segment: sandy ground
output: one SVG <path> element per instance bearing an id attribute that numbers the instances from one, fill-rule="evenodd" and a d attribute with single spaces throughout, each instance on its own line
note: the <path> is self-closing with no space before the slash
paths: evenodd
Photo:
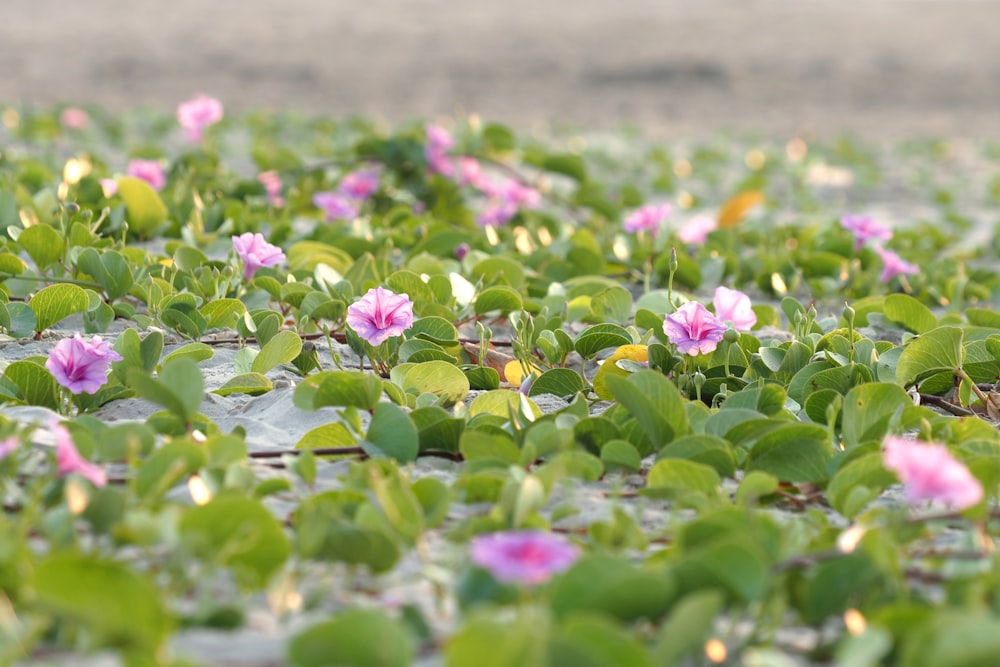
<path id="1" fill-rule="evenodd" d="M 497 3 L 438 0 L 368 0 L 364 3 L 324 0 L 172 0 L 168 3 L 104 0 L 70 3 L 63 0 L 3 0 L 0 11 L 0 102 L 43 104 L 67 101 L 119 107 L 145 105 L 169 108 L 198 91 L 218 95 L 231 110 L 297 108 L 311 113 L 366 114 L 391 120 L 471 112 L 526 127 L 551 120 L 600 129 L 631 123 L 657 136 L 702 135 L 721 129 L 755 129 L 771 134 L 856 132 L 881 139 L 920 134 L 1000 138 L 1000 50 L 995 33 L 1000 20 L 1000 2 L 985 0 L 703 0 L 507 0 Z"/>

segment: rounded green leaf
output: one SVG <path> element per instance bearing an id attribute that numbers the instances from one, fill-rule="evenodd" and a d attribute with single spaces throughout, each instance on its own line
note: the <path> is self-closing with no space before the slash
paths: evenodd
<path id="1" fill-rule="evenodd" d="M 371 456 L 385 456 L 393 458 L 403 463 L 415 460 L 419 450 L 419 437 L 416 425 L 402 408 L 392 403 L 380 403 L 374 408 L 365 440 L 360 443 L 363 449 Z"/>
<path id="2" fill-rule="evenodd" d="M 920 334 L 927 332 L 937 326 L 938 321 L 930 309 L 913 297 L 905 294 L 893 294 L 886 297 L 883 306 L 883 313 L 887 319 L 898 324 L 915 333 Z"/>
<path id="3" fill-rule="evenodd" d="M 412 664 L 415 654 L 413 638 L 399 622 L 374 609 L 352 609 L 331 620 L 315 625 L 292 638 L 289 644 L 288 662 L 295 667 L 326 667 L 336 665 L 350 665 L 354 667 L 408 667 Z"/>
<path id="4" fill-rule="evenodd" d="M 896 367 L 896 382 L 906 387 L 939 373 L 954 372 L 961 367 L 963 331 L 956 327 L 942 326 L 915 337 L 902 349 Z"/>
<path id="5" fill-rule="evenodd" d="M 252 362 L 251 372 L 265 374 L 279 364 L 292 362 L 300 353 L 302 348 L 302 340 L 296 332 L 289 330 L 279 332 L 273 337 L 261 348 L 260 352 Z"/>
<path id="6" fill-rule="evenodd" d="M 428 361 L 418 364 L 403 364 L 393 368 L 390 374 L 393 382 L 402 387 L 406 392 L 418 394 L 431 393 L 445 398 L 446 402 L 453 403 L 461 401 L 470 392 L 470 384 L 468 379 L 462 371 L 456 365 L 443 361 Z"/>
<path id="7" fill-rule="evenodd" d="M 242 393 L 254 396 L 264 394 L 273 389 L 273 383 L 265 376 L 261 374 L 252 372 L 239 375 L 230 379 L 217 389 L 211 392 L 221 396 L 228 396 L 235 393 Z"/>
<path id="8" fill-rule="evenodd" d="M 39 270 L 43 270 L 63 257 L 65 250 L 65 243 L 62 236 L 51 226 L 44 224 L 37 224 L 25 228 L 18 237 L 17 241 L 25 250 L 35 263 Z"/>
<path id="9" fill-rule="evenodd" d="M 544 372 L 533 382 L 527 395 L 534 396 L 545 394 L 550 394 L 561 397 L 569 397 L 581 391 L 586 391 L 588 388 L 578 373 L 568 368 L 555 368 Z"/>
<path id="10" fill-rule="evenodd" d="M 90 302 L 86 290 L 76 285 L 60 283 L 48 286 L 38 291 L 31 299 L 28 304 L 36 316 L 36 331 L 40 332 L 48 328 L 72 314 L 87 312 Z"/>
<path id="11" fill-rule="evenodd" d="M 131 231 L 142 237 L 147 237 L 166 221 L 168 212 L 166 207 L 155 190 L 145 181 L 135 177 L 123 176 L 117 179 L 118 193 L 124 201 L 126 209 L 126 220 Z"/>
<path id="12" fill-rule="evenodd" d="M 483 290 L 477 297 L 474 303 L 474 312 L 479 315 L 495 311 L 505 313 L 523 309 L 523 300 L 519 292 L 507 286 L 494 286 Z"/>

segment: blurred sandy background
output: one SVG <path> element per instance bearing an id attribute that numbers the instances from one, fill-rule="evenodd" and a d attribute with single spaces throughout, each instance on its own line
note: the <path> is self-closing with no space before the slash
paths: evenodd
<path id="1" fill-rule="evenodd" d="M 58 102 L 97 103 L 113 109 L 139 105 L 173 109 L 177 102 L 201 91 L 221 98 L 229 110 L 297 108 L 310 113 L 365 114 L 391 120 L 471 112 L 524 127 L 551 120 L 601 129 L 631 123 L 656 136 L 704 134 L 721 129 L 758 129 L 771 134 L 856 132 L 873 137 L 936 135 L 1000 137 L 1000 1 L 966 0 L 505 0 L 498 2 L 453 2 L 446 0 L 271 0 L 89 0 L 1 0 L 0 15 L 0 102 L 46 105 Z"/>

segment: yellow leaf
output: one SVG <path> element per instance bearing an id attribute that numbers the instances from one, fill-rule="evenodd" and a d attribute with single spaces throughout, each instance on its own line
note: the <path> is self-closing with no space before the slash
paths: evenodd
<path id="1" fill-rule="evenodd" d="M 520 362 L 516 360 L 507 362 L 504 367 L 502 375 L 505 380 L 514 388 L 519 388 L 524 380 L 524 374 Z M 532 367 L 529 372 L 532 371 L 539 375 L 543 372 L 540 368 Z"/>
<path id="2" fill-rule="evenodd" d="M 743 220 L 749 211 L 756 206 L 764 203 L 765 199 L 764 195 L 758 191 L 752 190 L 737 194 L 726 201 L 720 209 L 718 216 L 719 226 L 725 228 L 734 226 Z"/>
<path id="3" fill-rule="evenodd" d="M 646 345 L 622 345 L 610 357 L 606 359 L 597 372 L 593 381 L 594 393 L 603 400 L 613 400 L 613 396 L 606 387 L 607 377 L 612 375 L 623 377 L 629 375 L 628 371 L 619 368 L 616 364 L 617 360 L 626 359 L 637 362 L 643 363 L 648 361 L 648 349 Z"/>

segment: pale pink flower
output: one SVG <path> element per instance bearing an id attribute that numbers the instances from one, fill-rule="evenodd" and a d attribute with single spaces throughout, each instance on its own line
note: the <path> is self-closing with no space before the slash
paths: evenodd
<path id="1" fill-rule="evenodd" d="M 107 483 L 106 473 L 101 467 L 83 458 L 77 449 L 68 430 L 59 423 L 51 423 L 50 428 L 56 440 L 56 453 L 57 475 L 61 477 L 73 473 L 79 474 L 92 482 L 95 486 L 102 487 Z"/>
<path id="2" fill-rule="evenodd" d="M 728 329 L 726 325 L 714 316 L 701 304 L 691 300 L 683 305 L 671 315 L 666 316 L 663 327 L 664 332 L 680 353 L 695 356 L 700 353 L 706 354 L 714 351 Z"/>
<path id="3" fill-rule="evenodd" d="M 901 274 L 919 274 L 919 267 L 902 259 L 898 254 L 890 250 L 885 249 L 878 245 L 874 245 L 874 250 L 880 257 L 883 263 L 883 267 L 879 278 L 881 282 L 887 283 L 894 277 Z"/>
<path id="4" fill-rule="evenodd" d="M 127 175 L 144 180 L 155 190 L 159 191 L 165 186 L 167 179 L 162 164 L 157 160 L 133 159 L 127 164 Z"/>
<path id="5" fill-rule="evenodd" d="M 700 245 L 706 242 L 708 234 L 718 228 L 718 223 L 716 219 L 706 215 L 700 215 L 692 218 L 677 232 L 678 237 L 683 243 Z"/>
<path id="6" fill-rule="evenodd" d="M 518 211 L 517 205 L 508 201 L 496 200 L 498 201 L 490 201 L 484 208 L 477 217 L 477 223 L 483 227 L 489 226 L 498 227 L 504 226 L 517 215 Z"/>
<path id="7" fill-rule="evenodd" d="M 730 322 L 734 328 L 740 331 L 750 331 L 757 321 L 756 316 L 752 309 L 750 298 L 742 292 L 722 286 L 718 286 L 715 291 L 713 301 L 716 319 Z"/>
<path id="8" fill-rule="evenodd" d="M 83 109 L 76 107 L 67 107 L 60 113 L 60 122 L 64 127 L 77 130 L 86 128 L 89 124 L 90 120 L 89 114 Z"/>
<path id="9" fill-rule="evenodd" d="M 217 99 L 203 95 L 199 95 L 194 98 L 180 104 L 177 109 L 177 120 L 184 130 L 186 136 L 191 143 L 200 143 L 203 138 L 204 130 L 211 125 L 219 122 L 223 117 L 223 104 Z"/>
<path id="10" fill-rule="evenodd" d="M 99 182 L 101 186 L 103 194 L 105 198 L 110 198 L 116 194 L 118 190 L 117 180 L 109 178 L 102 178 Z"/>
<path id="11" fill-rule="evenodd" d="M 327 222 L 332 222 L 338 220 L 352 220 L 358 217 L 359 213 L 359 209 L 357 204 L 354 200 L 347 196 L 336 192 L 316 192 L 313 197 L 313 204 L 325 212 Z"/>
<path id="12" fill-rule="evenodd" d="M 0 460 L 4 459 L 20 446 L 21 442 L 20 439 L 15 436 L 10 436 L 6 440 L 0 441 Z"/>
<path id="13" fill-rule="evenodd" d="M 366 200 L 379 189 L 380 183 L 380 176 L 377 168 L 372 167 L 356 171 L 349 173 L 343 177 L 338 187 L 338 192 L 354 200 L 361 201 Z"/>
<path id="14" fill-rule="evenodd" d="M 274 266 L 285 260 L 285 255 L 280 248 L 267 242 L 262 234 L 247 232 L 239 236 L 232 236 L 234 248 L 244 264 L 244 279 L 250 279 L 259 268 Z"/>
<path id="15" fill-rule="evenodd" d="M 520 208 L 534 209 L 540 205 L 541 196 L 537 189 L 523 184 L 516 180 L 510 179 L 501 185 L 498 194 L 499 198 Z"/>
<path id="16" fill-rule="evenodd" d="M 556 534 L 533 530 L 498 532 L 474 537 L 470 543 L 470 555 L 474 564 L 488 571 L 498 582 L 529 586 L 545 583 L 551 576 L 570 568 L 580 555 L 579 547 Z"/>
<path id="17" fill-rule="evenodd" d="M 855 215 L 846 215 L 841 218 L 841 225 L 846 229 L 852 232 L 855 238 L 855 251 L 860 250 L 867 241 L 889 241 L 892 237 L 892 233 L 890 229 L 879 223 L 869 216 Z"/>
<path id="18" fill-rule="evenodd" d="M 425 125 L 426 141 L 424 149 L 424 154 L 428 164 L 428 171 L 450 177 L 454 172 L 454 166 L 448 155 L 449 151 L 454 147 L 455 143 L 450 133 L 444 127 L 429 123 Z"/>
<path id="19" fill-rule="evenodd" d="M 279 207 L 284 206 L 285 201 L 281 194 L 282 190 L 282 182 L 280 176 L 277 171 L 270 170 L 258 173 L 257 180 L 264 186 L 268 201 L 272 206 Z"/>
<path id="20" fill-rule="evenodd" d="M 346 321 L 358 336 L 373 346 L 377 346 L 390 338 L 399 336 L 413 325 L 413 304 L 406 294 L 397 294 L 381 287 L 371 289 L 357 301 L 349 306 Z"/>
<path id="21" fill-rule="evenodd" d="M 623 228 L 626 232 L 633 233 L 643 230 L 648 230 L 651 235 L 656 235 L 660 226 L 672 209 L 669 204 L 654 205 L 650 204 L 635 210 L 626 217 L 623 223 Z"/>
<path id="22" fill-rule="evenodd" d="M 462 156 L 457 159 L 458 172 L 457 177 L 459 185 L 466 185 L 481 189 L 488 184 L 488 179 L 479 162 L 476 158 L 466 156 Z"/>
<path id="23" fill-rule="evenodd" d="M 44 365 L 52 374 L 58 383 L 75 394 L 82 393 L 95 394 L 107 381 L 107 375 L 111 362 L 123 360 L 121 356 L 111 348 L 109 344 L 96 335 L 89 341 L 84 340 L 78 331 L 73 337 L 60 340 L 50 353 Z"/>
<path id="24" fill-rule="evenodd" d="M 886 468 L 895 473 L 906 488 L 906 497 L 909 504 L 916 505 L 924 501 L 939 501 L 957 510 L 967 509 L 977 504 L 982 500 L 984 493 L 981 483 L 973 476 L 965 465 L 956 459 L 943 444 L 908 440 L 902 437 L 890 436 L 884 442 L 883 462 Z"/>

